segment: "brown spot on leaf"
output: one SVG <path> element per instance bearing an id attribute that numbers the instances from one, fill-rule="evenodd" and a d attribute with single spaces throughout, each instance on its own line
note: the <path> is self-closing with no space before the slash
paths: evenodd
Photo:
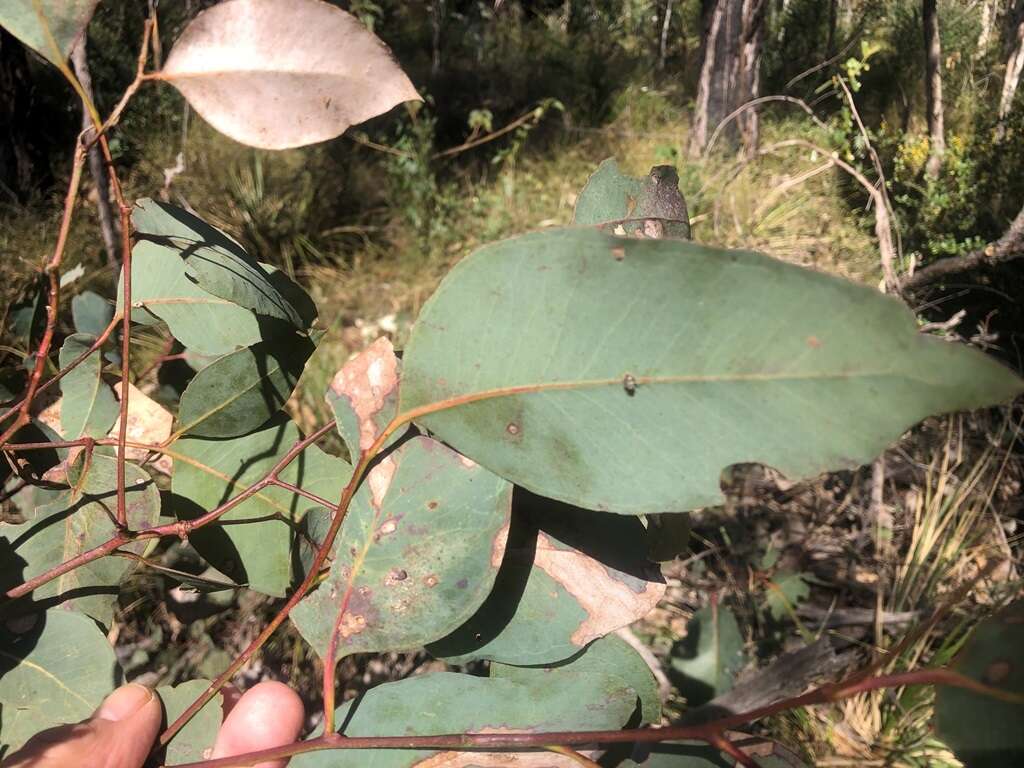
<path id="1" fill-rule="evenodd" d="M 623 378 L 623 388 L 627 395 L 631 397 L 635 395 L 637 387 L 637 383 L 635 377 L 631 374 L 627 373 Z"/>
<path id="2" fill-rule="evenodd" d="M 1011 662 L 1004 660 L 999 660 L 990 664 L 985 670 L 983 677 L 984 682 L 990 685 L 997 685 L 1006 681 L 1009 677 L 1013 668 Z"/>
<path id="3" fill-rule="evenodd" d="M 617 261 L 623 261 L 626 255 L 625 248 L 621 246 L 611 248 L 611 254 L 613 258 Z"/>
<path id="4" fill-rule="evenodd" d="M 520 426 L 514 422 L 510 422 L 506 428 L 506 432 L 510 435 L 514 437 L 520 435 Z"/>
<path id="5" fill-rule="evenodd" d="M 377 532 L 380 536 L 388 535 L 395 532 L 397 529 L 397 522 L 393 519 L 388 519 L 380 526 Z"/>
<path id="6" fill-rule="evenodd" d="M 806 342 L 808 346 L 814 349 L 820 348 L 822 345 L 822 341 L 815 336 L 812 335 L 807 338 Z"/>
<path id="7" fill-rule="evenodd" d="M 342 638 L 347 638 L 364 630 L 366 626 L 366 620 L 364 616 L 347 612 L 342 617 L 339 627 L 339 633 Z"/>
<path id="8" fill-rule="evenodd" d="M 386 585 L 391 586 L 397 583 L 405 581 L 408 577 L 408 573 L 404 569 L 394 568 L 388 574 L 385 580 Z"/>
<path id="9" fill-rule="evenodd" d="M 427 503 L 427 508 L 430 510 L 435 510 L 438 506 L 439 505 L 437 501 L 431 501 Z"/>
<path id="10" fill-rule="evenodd" d="M 438 579 L 435 574 L 431 574 L 423 579 L 423 584 L 429 588 L 432 588 L 438 584 Z"/>

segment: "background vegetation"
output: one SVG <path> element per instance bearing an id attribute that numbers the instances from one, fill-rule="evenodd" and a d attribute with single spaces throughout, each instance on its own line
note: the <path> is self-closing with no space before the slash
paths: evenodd
<path id="1" fill-rule="evenodd" d="M 237 237 L 251 254 L 286 270 L 338 317 L 291 406 L 300 421 L 325 416 L 324 382 L 350 354 L 384 332 L 400 347 L 411 319 L 450 266 L 479 244 L 526 230 L 570 223 L 576 193 L 600 159 L 610 156 L 638 176 L 656 164 L 676 164 L 698 241 L 749 248 L 875 284 L 882 279 L 871 197 L 823 154 L 804 146 L 786 146 L 750 156 L 722 141 L 705 154 L 691 156 L 689 130 L 702 62 L 702 32 L 710 2 L 657 0 L 352 1 L 342 4 L 384 39 L 427 101 L 385 116 L 324 145 L 276 153 L 247 149 L 215 134 L 171 88 L 142 89 L 111 142 L 129 198 L 154 196 L 191 208 Z M 697 700 L 684 686 L 686 622 L 712 599 L 736 612 L 747 670 L 825 636 L 836 650 L 837 668 L 870 658 L 897 665 L 902 657 L 940 662 L 955 652 L 971 624 L 1020 590 L 1020 413 L 1013 409 L 925 423 L 884 457 L 882 479 L 870 467 L 795 486 L 761 467 L 739 470 L 726 479 L 730 503 L 695 515 L 692 554 L 667 566 L 670 594 L 653 617 L 632 631 L 654 651 L 679 712 Z M 939 1 L 946 150 L 939 173 L 930 175 L 921 3 L 914 0 L 786 0 L 764 4 L 760 93 L 788 95 L 813 106 L 816 122 L 790 101 L 761 106 L 761 149 L 800 139 L 823 147 L 883 187 L 892 203 L 902 272 L 975 251 L 1002 236 L 1024 201 L 1024 101 L 1018 94 L 1001 120 L 998 106 L 1021 3 L 977 0 Z M 10 317 L 54 240 L 69 155 L 82 115 L 59 76 L 3 32 L 0 65 L 22 79 L 0 83 L 20 100 L 0 149 L 0 305 L 4 310 L 2 355 L 27 355 Z M 161 684 L 219 672 L 275 609 L 264 597 L 197 596 L 140 571 L 114 632 L 128 675 Z M 930 700 L 919 693 L 877 692 L 768 723 L 822 765 L 954 765 L 954 759 L 929 731 Z M 917 301 L 922 318 L 993 350 L 1020 370 L 1022 276 L 1013 263 L 963 274 Z M 130 79 L 146 4 L 105 2 L 89 28 L 89 63 L 97 102 L 105 115 Z M 97 191 L 93 185 L 76 218 L 64 265 L 82 268 L 68 296 L 87 287 L 108 295 L 117 276 L 94 226 Z M 309 681 L 303 694 L 316 700 L 319 674 L 297 637 L 282 633 L 244 674 L 253 681 L 269 676 Z M 134 363 L 141 387 L 159 399 L 162 387 L 179 388 L 186 361 L 153 362 L 176 352 L 141 334 Z M 386 660 L 347 659 L 349 696 L 379 680 L 400 678 L 434 663 L 414 655 Z M 886 654 L 940 599 L 985 574 L 948 622 L 890 660 Z M 208 1 L 164 0 L 159 5 L 163 48 Z M 200 572 L 205 566 L 187 546 L 173 545 L 158 554 L 169 567 Z"/>

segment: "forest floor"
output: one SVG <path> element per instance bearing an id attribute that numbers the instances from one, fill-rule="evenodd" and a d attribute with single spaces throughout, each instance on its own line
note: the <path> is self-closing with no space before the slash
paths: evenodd
<path id="1" fill-rule="evenodd" d="M 694 612 L 712 602 L 736 616 L 744 641 L 745 670 L 737 685 L 757 690 L 757 671 L 798 648 L 814 645 L 818 654 L 793 675 L 804 684 L 838 676 L 869 659 L 893 668 L 948 659 L 971 622 L 989 612 L 1020 584 L 1022 550 L 1018 524 L 1024 466 L 1007 451 L 1020 429 L 996 411 L 928 421 L 905 436 L 875 465 L 795 484 L 760 466 L 738 467 L 724 480 L 728 503 L 693 514 L 691 550 L 663 566 L 669 590 L 658 609 L 630 631 L 650 648 L 664 678 L 668 718 L 686 710 L 686 692 L 672 662 L 685 652 L 686 627 Z M 387 211 L 369 216 L 370 225 L 341 218 L 328 224 L 347 231 L 343 255 L 324 250 L 295 270 L 332 325 L 290 405 L 300 424 L 323 423 L 325 383 L 347 358 L 383 333 L 400 347 L 420 307 L 449 268 L 480 243 L 519 232 L 570 223 L 576 195 L 600 160 L 612 156 L 637 176 L 660 163 L 677 164 L 698 242 L 761 250 L 779 258 L 877 285 L 880 273 L 866 212 L 850 209 L 857 192 L 823 158 L 805 150 L 744 163 L 721 155 L 695 162 L 685 160 L 685 117 L 659 94 L 637 91 L 612 124 L 591 130 L 565 128 L 540 154 L 527 150 L 475 174 L 450 173 L 440 180 L 433 205 L 441 220 L 428 235 L 417 233 L 409 218 Z M 250 593 L 199 595 L 170 588 L 164 579 L 139 572 L 113 632 L 127 675 L 160 684 L 217 674 L 255 634 L 277 604 Z M 815 765 L 957 765 L 929 730 L 930 696 L 916 690 L 875 693 L 772 719 L 756 731 L 800 746 Z M 236 203 L 255 156 L 218 142 L 203 127 L 195 127 L 187 166 L 171 191 L 248 243 L 244 208 Z M 52 243 L 56 218 L 11 210 L 0 223 L 0 251 L 16 257 L 0 261 L 4 301 Z M 250 681 L 273 676 L 299 685 L 312 713 L 319 705 L 319 664 L 294 632 L 282 630 L 242 675 Z M 439 664 L 421 654 L 393 654 L 386 657 L 345 659 L 340 672 L 345 699 L 378 682 L 401 678 Z M 110 275 L 100 257 L 87 194 L 74 231 L 65 265 L 85 267 L 77 286 L 105 287 Z M 893 657 L 887 653 L 963 585 L 974 583 L 970 593 L 941 625 Z M 128 184 L 137 197 L 158 194 L 174 152 L 166 146 L 136 170 Z M 777 119 L 764 124 L 764 144 L 812 129 L 795 119 Z M 259 189 L 262 209 L 292 206 L 283 171 L 273 187 Z M 163 550 L 164 559 L 179 566 L 194 557 L 186 548 L 175 544 Z M 282 161 L 284 170 L 309 159 L 293 153 Z"/>

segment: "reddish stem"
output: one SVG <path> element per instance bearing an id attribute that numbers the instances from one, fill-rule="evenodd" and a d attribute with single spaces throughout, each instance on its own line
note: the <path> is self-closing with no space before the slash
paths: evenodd
<path id="1" fill-rule="evenodd" d="M 870 690 L 911 685 L 941 684 L 965 688 L 989 695 L 1018 700 L 1016 696 L 985 685 L 947 669 L 926 669 L 828 685 L 802 695 L 764 707 L 701 724 L 655 728 L 597 731 L 450 734 L 427 736 L 398 736 L 340 737 L 335 734 L 280 747 L 237 756 L 175 765 L 167 768 L 240 768 L 264 761 L 281 760 L 302 753 L 335 749 L 424 749 L 447 750 L 524 750 L 548 748 L 553 745 L 574 746 L 617 743 L 652 743 L 690 739 L 699 739 L 711 743 L 724 732 L 780 712 L 800 707 L 831 702 Z"/>
<path id="2" fill-rule="evenodd" d="M 88 563 L 107 555 L 129 542 L 170 536 L 185 538 L 193 531 L 214 522 L 236 506 L 272 483 L 277 474 L 289 464 L 307 447 L 334 429 L 333 423 L 324 426 L 295 444 L 270 471 L 267 476 L 246 488 L 234 497 L 216 508 L 195 519 L 151 526 L 136 532 L 122 531 L 109 540 L 7 591 L 6 596 L 11 599 L 16 599 L 30 593 L 46 583 Z M 95 441 L 99 444 L 109 444 L 111 441 Z"/>

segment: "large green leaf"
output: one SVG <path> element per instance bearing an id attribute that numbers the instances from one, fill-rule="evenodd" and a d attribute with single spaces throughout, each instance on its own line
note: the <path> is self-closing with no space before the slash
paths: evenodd
<path id="1" fill-rule="evenodd" d="M 398 682 L 377 686 L 355 701 L 338 707 L 336 720 L 347 737 L 393 734 L 423 735 L 471 732 L 585 730 L 616 729 L 628 724 L 651 683 L 649 670 L 640 663 L 626 660 L 621 648 L 608 640 L 596 642 L 574 662 L 553 668 L 493 670 L 490 678 L 444 672 L 421 675 Z M 293 758 L 292 768 L 412 768 L 435 756 L 430 764 L 450 766 L 494 765 L 495 755 L 486 753 L 443 753 L 427 750 L 347 750 L 309 753 Z M 574 765 L 565 759 L 550 754 L 550 765 Z"/>
<path id="2" fill-rule="evenodd" d="M 81 473 L 84 456 L 79 454 L 67 474 L 72 487 L 44 505 L 21 510 L 26 522 L 18 524 L 0 523 L 0 561 L 3 570 L 0 578 L 6 590 L 109 540 L 116 532 L 112 519 L 116 512 L 116 459 L 95 452 L 83 477 Z M 107 626 L 111 623 L 121 577 L 132 564 L 128 559 L 108 556 L 79 567 L 44 585 L 32 593 L 33 600 L 81 610 Z M 126 509 L 129 526 L 136 530 L 158 522 L 160 498 L 157 487 L 146 471 L 133 464 L 126 464 Z M 141 553 L 146 545 L 145 541 L 124 545 L 123 550 Z"/>
<path id="3" fill-rule="evenodd" d="M 294 333 L 254 345 L 223 356 L 204 368 L 191 380 L 181 398 L 177 431 L 199 437 L 235 437 L 256 429 L 278 413 L 291 394 L 314 347 L 308 336 Z"/>
<path id="4" fill-rule="evenodd" d="M 9 755 L 39 731 L 64 723 L 73 723 L 89 717 L 116 685 L 120 674 L 113 648 L 93 621 L 84 615 L 64 610 L 51 610 L 44 613 L 9 620 L 0 624 L 0 702 L 2 706 L 2 723 L 0 727 L 0 755 Z M 14 632 L 11 627 L 26 624 L 25 632 Z"/>
<path id="5" fill-rule="evenodd" d="M 132 321 L 150 324 L 157 318 L 166 322 L 172 334 L 185 346 L 202 354 L 218 356 L 261 341 L 263 337 L 260 320 L 254 313 L 226 299 L 218 297 L 202 289 L 188 276 L 184 261 L 167 249 L 150 241 L 142 240 L 132 250 Z M 117 311 L 123 310 L 123 277 L 117 288 Z"/>
<path id="6" fill-rule="evenodd" d="M 84 435 L 97 438 L 106 436 L 119 414 L 119 403 L 110 387 L 102 379 L 103 356 L 101 350 L 96 350 L 59 382 L 63 398 L 60 415 L 62 433 L 65 440 L 73 440 Z M 95 335 L 76 333 L 66 338 L 60 350 L 59 361 L 61 368 L 67 367 L 73 360 L 88 350 L 96 340 Z"/>
<path id="7" fill-rule="evenodd" d="M 432 439 L 417 436 L 402 444 L 375 467 L 350 509 L 336 543 L 330 577 L 291 612 L 292 620 L 306 640 L 322 655 L 340 616 L 339 656 L 358 652 L 412 649 L 444 636 L 470 617 L 491 591 L 506 541 L 512 486 Z M 327 522 L 325 518 L 314 529 L 314 539 Z"/>
<path id="8" fill-rule="evenodd" d="M 687 633 L 679 649 L 673 651 L 670 668 L 681 675 L 678 685 L 680 692 L 685 696 L 690 707 L 696 707 L 731 689 L 737 675 L 745 663 L 744 644 L 735 616 L 726 608 L 713 604 L 698 610 L 687 624 Z"/>
<path id="9" fill-rule="evenodd" d="M 617 234 L 656 238 L 671 237 L 690 239 L 690 227 L 686 204 L 678 188 L 678 174 L 672 166 L 655 166 L 645 178 L 635 178 L 621 173 L 613 157 L 601 163 L 588 180 L 577 201 L 574 213 L 574 223 L 584 225 L 606 225 Z"/>
<path id="10" fill-rule="evenodd" d="M 78 39 L 83 35 L 99 0 L 41 0 L 40 5 L 45 21 L 45 28 L 32 0 L 4 0 L 0 7 L 0 25 L 13 35 L 45 58 L 54 63 L 62 62 L 67 58 Z M 53 39 L 52 43 L 46 32 L 47 27 Z M 54 42 L 59 52 L 54 51 Z"/>
<path id="11" fill-rule="evenodd" d="M 177 733 L 167 746 L 166 754 L 162 763 L 170 765 L 189 762 L 197 762 L 205 758 L 204 752 L 213 747 L 222 721 L 223 695 L 218 693 Z M 196 679 L 174 686 L 161 686 L 155 690 L 163 703 L 167 722 L 172 723 L 208 688 L 210 680 Z"/>
<path id="12" fill-rule="evenodd" d="M 1002 768 L 1024 764 L 1024 703 L 1007 701 L 960 688 L 939 686 L 936 698 L 936 727 L 938 735 L 952 748 L 956 756 L 968 768 Z M 1024 697 L 1024 599 L 1014 603 L 993 617 L 978 625 L 953 664 L 954 670 L 975 680 L 1020 698 Z"/>
<path id="13" fill-rule="evenodd" d="M 721 503 L 719 480 L 723 468 L 739 462 L 761 462 L 797 479 L 869 461 L 912 424 L 930 414 L 1003 402 L 1022 390 L 1022 381 L 1000 364 L 975 350 L 918 334 L 912 314 L 898 302 L 865 287 L 752 253 L 711 248 L 676 240 L 622 239 L 588 229 L 561 229 L 529 234 L 482 248 L 451 271 L 419 315 L 404 356 L 399 410 L 423 409 L 417 421 L 462 452 L 501 476 L 538 493 L 585 507 L 622 513 L 680 511 Z"/>
<path id="14" fill-rule="evenodd" d="M 161 248 L 167 258 L 174 256 L 184 261 L 186 275 L 206 292 L 248 309 L 258 315 L 283 321 L 298 329 L 304 328 L 300 315 L 278 290 L 265 269 L 231 238 L 187 211 L 176 206 L 149 199 L 137 200 L 132 216 L 137 238 L 151 242 Z"/>
<path id="15" fill-rule="evenodd" d="M 433 654 L 456 664 L 479 658 L 517 665 L 552 664 L 573 656 L 593 640 L 632 623 L 652 610 L 665 591 L 659 568 L 646 558 L 647 542 L 643 525 L 635 518 L 588 511 L 518 492 L 507 547 L 493 590 L 479 610 L 454 632 L 426 648 Z"/>
<path id="16" fill-rule="evenodd" d="M 299 568 L 301 533 L 298 523 L 307 510 L 318 507 L 317 503 L 280 487 L 268 487 L 241 503 L 223 517 L 219 523 L 195 531 L 189 539 L 203 557 L 235 582 L 272 596 L 283 596 L 292 584 Z M 172 486 L 175 514 L 182 519 L 194 518 L 222 504 L 265 476 L 270 470 L 301 437 L 298 428 L 284 416 L 278 416 L 258 430 L 237 438 L 216 440 L 186 436 L 177 440 L 171 449 L 175 465 Z M 351 473 L 350 465 L 311 445 L 281 473 L 281 479 L 335 504 Z"/>

